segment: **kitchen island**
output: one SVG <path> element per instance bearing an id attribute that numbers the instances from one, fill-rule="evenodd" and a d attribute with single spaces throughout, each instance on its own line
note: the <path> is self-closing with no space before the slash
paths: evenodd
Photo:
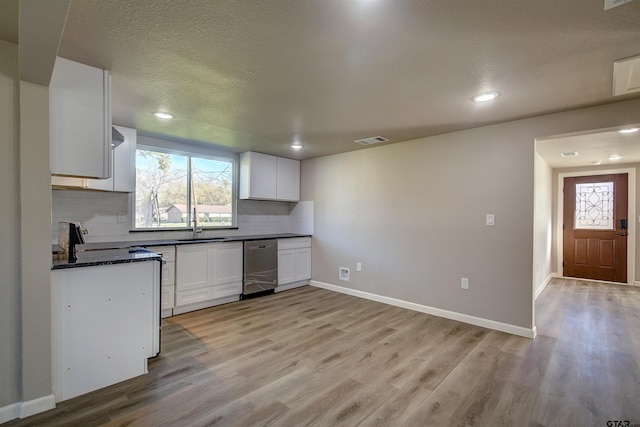
<path id="1" fill-rule="evenodd" d="M 147 359 L 159 354 L 160 326 L 160 255 L 142 248 L 121 250 L 103 250 L 80 252 L 76 262 L 54 259 L 52 265 L 52 327 L 53 349 L 53 385 L 56 401 L 62 401 L 143 374 L 147 373 Z"/>

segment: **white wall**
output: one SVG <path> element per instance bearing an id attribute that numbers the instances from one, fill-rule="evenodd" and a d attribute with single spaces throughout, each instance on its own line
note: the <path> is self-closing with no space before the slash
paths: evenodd
<path id="1" fill-rule="evenodd" d="M 29 403 L 27 408 L 22 407 L 21 415 L 25 415 L 53 407 L 51 364 L 51 254 L 49 234 L 51 217 L 51 200 L 49 158 L 49 94 L 48 87 L 21 81 L 20 86 L 20 226 L 20 253 L 21 303 L 22 351 L 21 355 L 22 371 L 22 400 Z"/>
<path id="2" fill-rule="evenodd" d="M 0 247 L 0 408 L 17 402 L 20 398 L 18 390 L 19 378 L 19 324 L 19 259 L 18 250 L 19 246 L 18 173 L 18 85 L 18 46 L 4 41 L 0 40 L 0 196 L 3 200 L 0 204 L 0 233 L 2 240 Z"/>
<path id="3" fill-rule="evenodd" d="M 536 152 L 535 157 L 534 210 L 534 286 L 535 297 L 540 294 L 552 276 L 553 272 L 552 246 L 553 198 L 553 175 L 552 168 Z"/>
<path id="4" fill-rule="evenodd" d="M 533 331 L 534 197 L 534 139 L 538 137 L 616 126 L 637 121 L 640 101 L 619 103 L 544 116 L 303 161 L 302 166 L 302 197 L 314 201 L 313 280 L 502 323 L 526 330 Z M 339 266 L 351 267 L 351 282 L 338 281 Z M 484 226 L 487 213 L 496 214 L 496 226 Z M 470 278 L 470 290 L 460 290 L 460 277 Z M 362 262 L 363 272 L 355 272 L 355 262 Z"/>

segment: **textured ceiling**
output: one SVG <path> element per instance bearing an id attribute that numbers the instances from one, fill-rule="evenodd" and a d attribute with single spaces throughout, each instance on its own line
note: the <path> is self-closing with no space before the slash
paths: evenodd
<path id="1" fill-rule="evenodd" d="M 380 134 L 395 142 L 526 117 L 633 98 L 640 94 L 612 97 L 612 65 L 615 60 L 640 54 L 640 0 L 604 12 L 602 0 L 489 0 L 479 1 L 457 0 L 406 1 L 392 0 L 245 0 L 241 1 L 131 0 L 72 0 L 58 55 L 109 70 L 113 77 L 113 123 L 134 127 L 146 134 L 213 144 L 236 151 L 255 150 L 299 159 L 364 148 L 352 141 Z M 498 90 L 502 95 L 494 102 L 480 105 L 470 102 L 471 96 L 486 90 Z M 155 110 L 170 110 L 177 118 L 163 123 L 150 115 Z M 298 138 L 305 148 L 293 153 L 288 145 Z"/>
<path id="2" fill-rule="evenodd" d="M 19 0 L 0 0 L 0 39 L 16 44 L 18 43 L 18 29 L 19 7 Z"/>

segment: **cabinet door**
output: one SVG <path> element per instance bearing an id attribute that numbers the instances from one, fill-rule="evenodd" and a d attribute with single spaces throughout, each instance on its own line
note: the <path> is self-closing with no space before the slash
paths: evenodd
<path id="1" fill-rule="evenodd" d="M 212 254 L 213 260 L 213 284 L 217 285 L 235 282 L 241 282 L 243 278 L 243 242 L 230 242 L 228 243 L 219 243 L 213 244 L 213 250 Z"/>
<path id="2" fill-rule="evenodd" d="M 212 261 L 212 250 L 213 244 L 192 244 L 177 247 L 176 260 L 176 291 L 182 291 L 210 287 L 213 283 L 212 274 L 213 270 Z"/>
<path id="3" fill-rule="evenodd" d="M 295 265 L 296 259 L 295 254 L 295 250 L 278 250 L 278 285 L 281 285 L 294 282 L 295 280 Z"/>
<path id="4" fill-rule="evenodd" d="M 311 248 L 302 248 L 295 250 L 295 281 L 306 280 L 311 279 Z"/>
<path id="5" fill-rule="evenodd" d="M 277 157 L 277 184 L 276 199 L 286 201 L 299 201 L 300 197 L 300 162 L 297 160 Z"/>
<path id="6" fill-rule="evenodd" d="M 165 262 L 162 266 L 162 270 L 161 279 L 162 279 L 161 286 L 173 286 L 175 283 L 175 262 Z"/>
<path id="7" fill-rule="evenodd" d="M 110 79 L 107 71 L 57 57 L 49 87 L 50 115 L 50 165 L 52 174 L 94 178 L 109 178 L 111 174 L 111 123 L 110 100 Z"/>
<path id="8" fill-rule="evenodd" d="M 124 135 L 124 141 L 114 148 L 113 153 L 113 191 L 124 192 L 135 192 L 136 173 L 135 168 L 135 159 L 137 140 L 137 130 L 135 129 L 118 126 L 114 126 L 118 131 Z"/>
<path id="9" fill-rule="evenodd" d="M 277 158 L 274 156 L 252 152 L 246 152 L 241 154 L 240 159 L 240 199 L 255 199 L 276 200 L 277 162 Z"/>
<path id="10" fill-rule="evenodd" d="M 137 137 L 137 133 L 136 129 L 127 128 L 119 126 L 114 126 L 118 131 L 124 135 L 124 141 L 117 146 L 112 148 L 111 152 L 112 160 L 112 178 L 98 180 L 94 179 L 86 179 L 86 188 L 97 190 L 123 192 L 135 192 L 135 154 Z"/>
<path id="11" fill-rule="evenodd" d="M 172 309 L 175 304 L 175 290 L 173 285 L 169 286 L 162 286 L 161 291 L 161 307 L 163 310 L 168 309 Z"/>

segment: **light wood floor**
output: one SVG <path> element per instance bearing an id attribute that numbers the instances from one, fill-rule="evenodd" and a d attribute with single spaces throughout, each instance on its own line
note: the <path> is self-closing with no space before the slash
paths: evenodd
<path id="1" fill-rule="evenodd" d="M 554 279 L 537 301 L 538 338 L 531 340 L 324 290 L 308 287 L 173 317 L 163 322 L 162 355 L 149 364 L 149 374 L 58 404 L 57 409 L 25 419 L 8 422 L 6 426 L 39 425 L 177 426 L 206 425 L 241 426 L 266 425 L 278 426 L 329 425 L 360 426 L 606 426 L 608 420 L 627 420 L 640 425 L 640 288 Z"/>

